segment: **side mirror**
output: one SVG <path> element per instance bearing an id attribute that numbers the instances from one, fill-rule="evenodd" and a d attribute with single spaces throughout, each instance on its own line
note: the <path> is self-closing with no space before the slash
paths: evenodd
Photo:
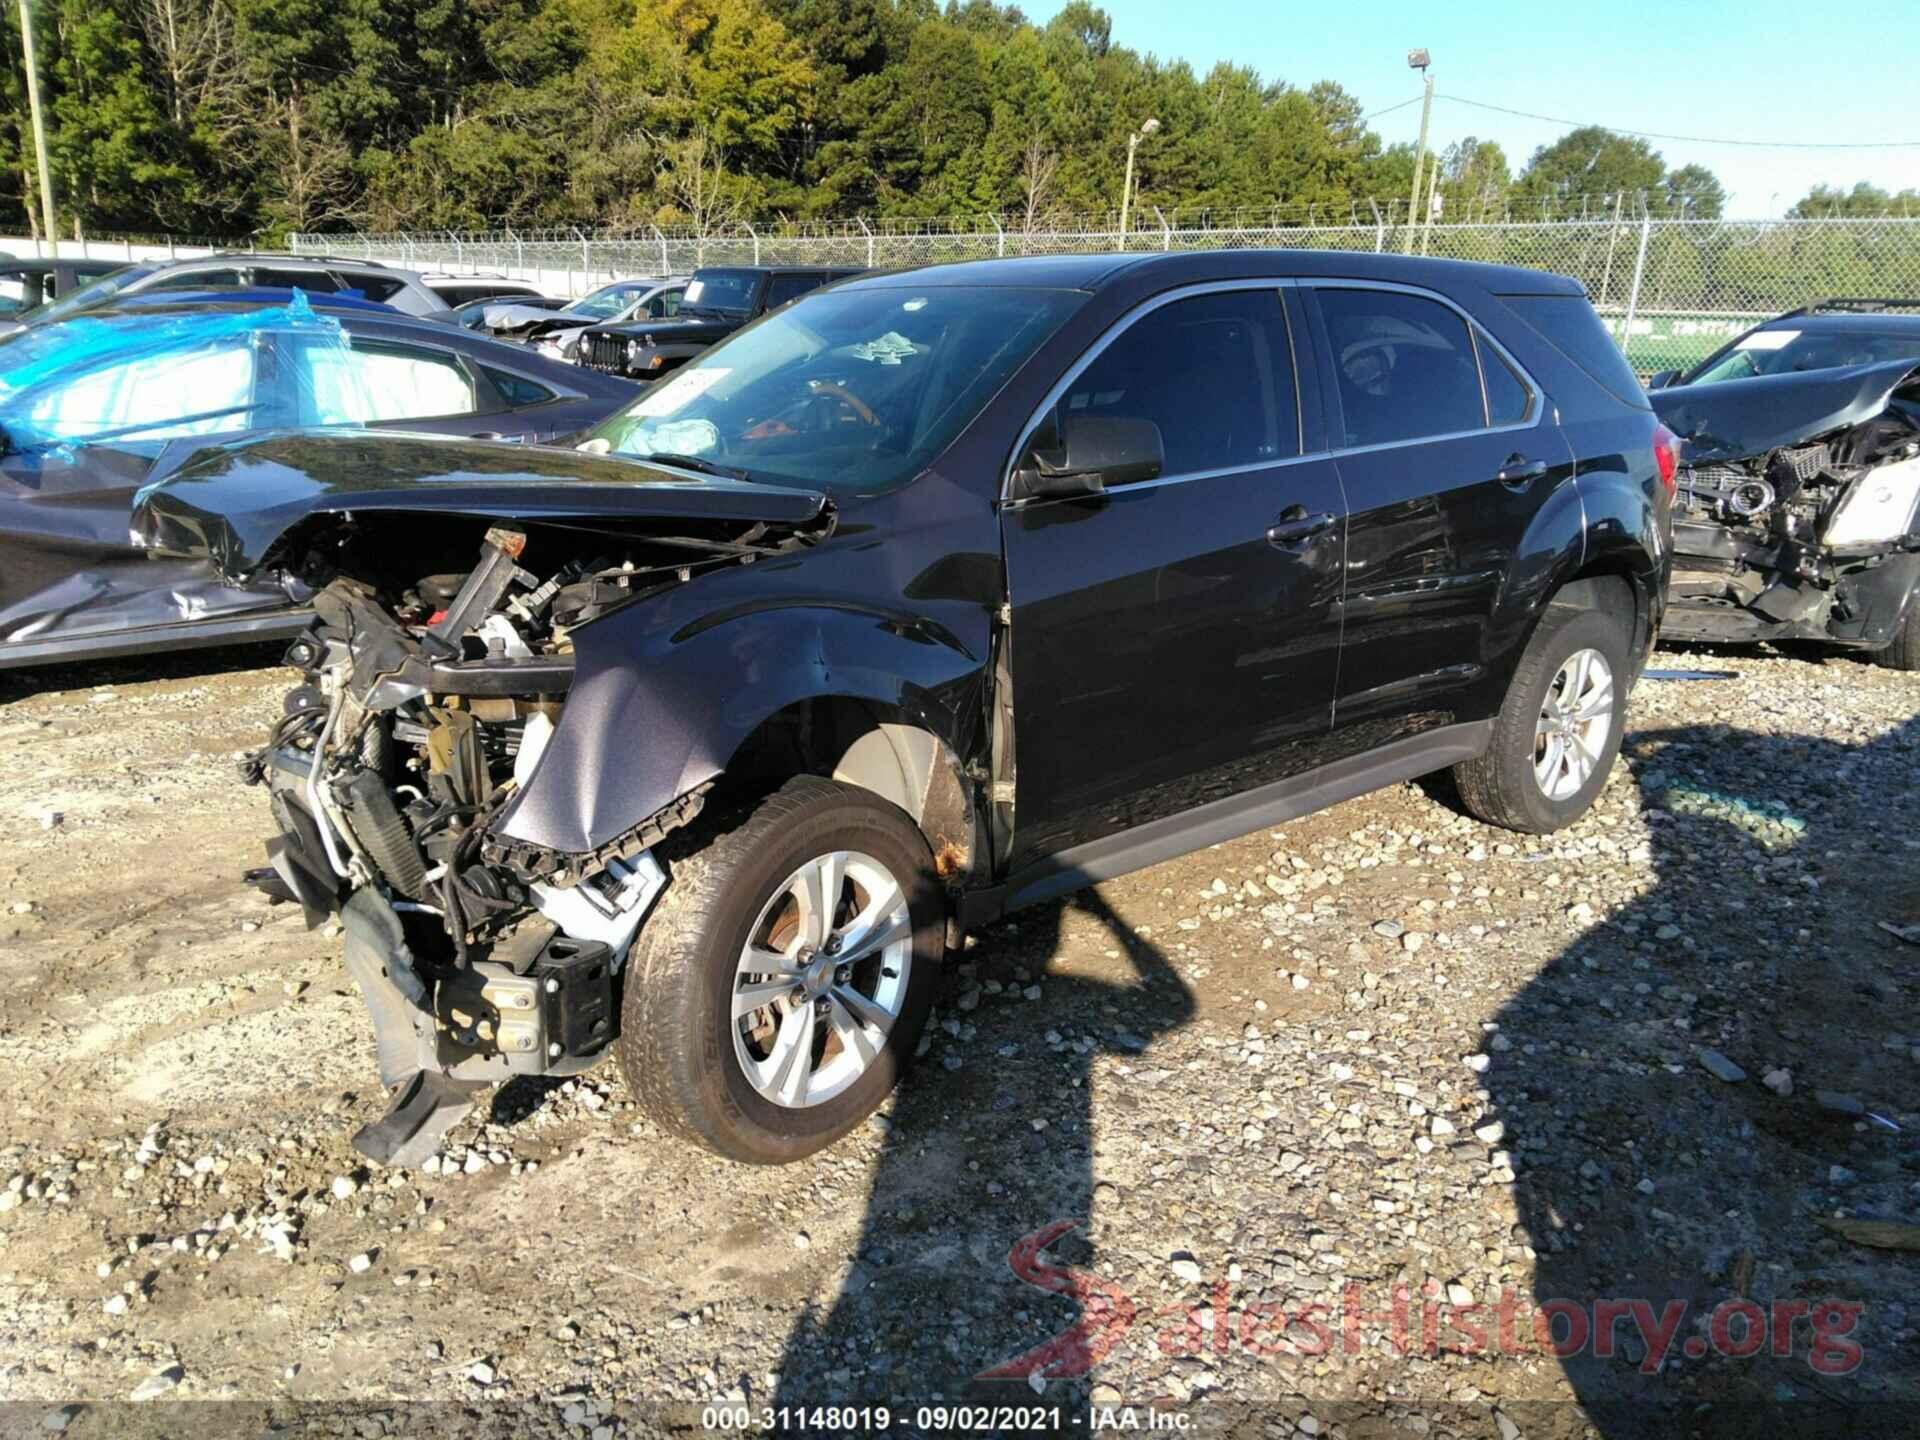
<path id="1" fill-rule="evenodd" d="M 1669 369 L 1656 372 L 1647 381 L 1646 388 L 1650 391 L 1666 388 L 1676 381 L 1680 372 L 1674 369 Z"/>
<path id="2" fill-rule="evenodd" d="M 1164 470 L 1164 445 L 1158 426 L 1150 420 L 1127 417 L 1073 416 L 1062 421 L 1058 448 L 1035 448 L 1017 476 L 1025 496 L 1038 499 L 1082 497 L 1104 493 L 1107 486 L 1134 483 L 1158 477 Z"/>

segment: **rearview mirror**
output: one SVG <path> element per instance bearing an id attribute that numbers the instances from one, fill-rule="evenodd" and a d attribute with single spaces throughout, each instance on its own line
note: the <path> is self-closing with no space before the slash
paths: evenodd
<path id="1" fill-rule="evenodd" d="M 1158 426 L 1152 421 L 1131 417 L 1069 416 L 1061 423 L 1058 448 L 1034 447 L 1017 477 L 1024 495 L 1030 498 L 1067 498 L 1101 494 L 1108 486 L 1135 483 L 1159 477 L 1164 468 L 1164 445 Z"/>

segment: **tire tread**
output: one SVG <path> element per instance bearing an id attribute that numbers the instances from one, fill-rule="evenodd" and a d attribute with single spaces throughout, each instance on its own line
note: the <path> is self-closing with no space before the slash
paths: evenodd
<path id="1" fill-rule="evenodd" d="M 616 1049 L 620 1066 L 636 1105 L 664 1130 L 729 1158 L 756 1163 L 780 1163 L 809 1153 L 834 1139 L 795 1141 L 790 1153 L 772 1154 L 744 1148 L 725 1120 L 748 1123 L 726 1096 L 724 1086 L 702 1086 L 722 1066 L 736 1063 L 713 1039 L 700 998 L 704 950 L 713 934 L 729 922 L 725 910 L 734 894 L 733 878 L 749 857 L 820 807 L 870 795 L 816 776 L 798 776 L 758 801 L 710 807 L 700 818 L 666 838 L 659 847 L 671 866 L 671 883 L 644 924 L 628 963 Z"/>

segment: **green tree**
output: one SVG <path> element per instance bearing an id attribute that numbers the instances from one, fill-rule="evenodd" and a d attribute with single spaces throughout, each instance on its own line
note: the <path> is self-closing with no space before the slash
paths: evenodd
<path id="1" fill-rule="evenodd" d="M 1667 175 L 1663 184 L 1665 209 L 1669 213 L 1692 219 L 1713 220 L 1723 217 L 1726 196 L 1724 187 L 1710 170 L 1700 164 L 1690 164 L 1674 170 Z"/>
<path id="2" fill-rule="evenodd" d="M 1849 189 L 1835 185 L 1816 185 L 1786 213 L 1792 218 L 1856 218 L 1888 215 L 1920 216 L 1920 189 L 1909 188 L 1893 193 L 1862 180 Z"/>
<path id="3" fill-rule="evenodd" d="M 1595 200 L 1624 193 L 1630 198 L 1644 194 L 1651 205 L 1657 201 L 1667 171 L 1662 157 L 1645 140 L 1594 126 L 1577 128 L 1549 145 L 1535 149 L 1516 187 L 1518 200 L 1577 206 L 1583 196 Z"/>

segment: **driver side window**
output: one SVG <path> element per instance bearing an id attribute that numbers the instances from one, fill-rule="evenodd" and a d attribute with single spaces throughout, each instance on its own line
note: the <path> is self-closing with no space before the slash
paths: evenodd
<path id="1" fill-rule="evenodd" d="M 1285 313 L 1277 288 L 1222 291 L 1172 302 L 1142 315 L 1115 338 L 1069 386 L 1056 407 L 1051 428 L 1056 438 L 1079 417 L 1146 420 L 1158 427 L 1165 453 L 1164 478 L 1256 465 L 1300 453 L 1294 374 Z"/>

